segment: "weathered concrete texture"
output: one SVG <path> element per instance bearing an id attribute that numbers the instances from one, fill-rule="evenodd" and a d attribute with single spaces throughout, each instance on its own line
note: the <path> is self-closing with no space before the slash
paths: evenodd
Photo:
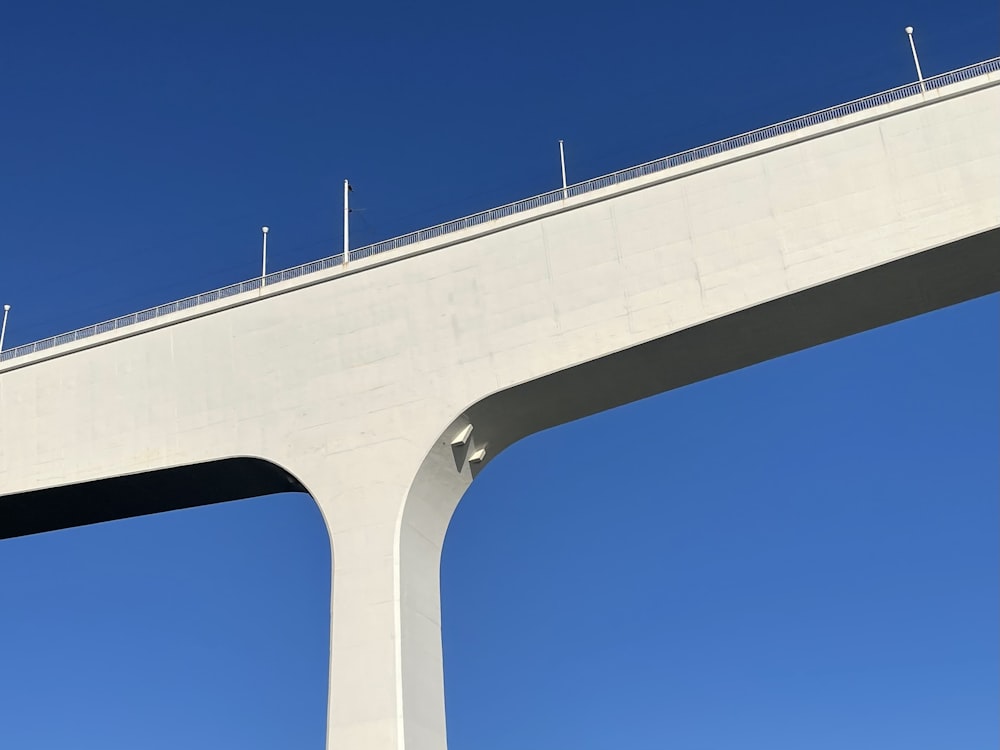
<path id="1" fill-rule="evenodd" d="M 963 84 L 586 196 L 416 249 L 405 257 L 380 256 L 365 264 L 181 314 L 68 347 L 5 363 L 0 375 L 0 536 L 177 507 L 179 482 L 222 487 L 192 495 L 198 503 L 273 490 L 283 482 L 307 488 L 323 511 L 334 555 L 328 743 L 336 748 L 438 750 L 445 746 L 438 577 L 441 547 L 451 514 L 475 472 L 511 442 L 540 429 L 799 349 L 1000 289 L 1000 86 L 982 77 Z M 471 423 L 469 441 L 453 444 Z M 95 510 L 70 512 L 83 502 Z"/>

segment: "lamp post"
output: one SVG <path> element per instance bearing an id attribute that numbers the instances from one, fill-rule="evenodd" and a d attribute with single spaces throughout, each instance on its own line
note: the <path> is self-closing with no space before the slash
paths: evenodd
<path id="1" fill-rule="evenodd" d="M 8 315 L 12 305 L 6 304 L 3 307 L 3 314 L 2 325 L 0 325 L 0 351 L 4 350 L 3 349 L 3 342 L 5 334 L 6 327 Z"/>
<path id="2" fill-rule="evenodd" d="M 264 225 L 261 229 L 263 235 L 262 258 L 262 280 L 266 275 L 267 253 L 267 238 L 269 227 Z"/>
<path id="3" fill-rule="evenodd" d="M 913 37 L 914 28 L 908 25 L 905 29 L 909 42 L 920 85 L 921 91 L 926 91 L 925 86 Z"/>
<path id="4" fill-rule="evenodd" d="M 564 200 L 568 197 L 565 160 L 564 149 L 564 143 L 562 139 L 560 139 L 559 144 L 562 180 L 562 191 Z"/>

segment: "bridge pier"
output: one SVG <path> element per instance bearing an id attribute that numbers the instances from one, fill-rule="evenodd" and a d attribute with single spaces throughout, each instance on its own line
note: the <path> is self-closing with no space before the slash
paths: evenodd
<path id="1" fill-rule="evenodd" d="M 446 739 L 440 598 L 440 559 L 445 534 L 453 512 L 473 477 L 468 459 L 474 450 L 484 450 L 471 439 L 452 446 L 453 436 L 466 429 L 467 422 L 457 421 L 442 433 L 421 463 L 415 462 L 412 443 L 399 441 L 379 445 L 378 450 L 357 451 L 349 460 L 337 462 L 342 468 L 329 479 L 308 480 L 311 471 L 299 475 L 321 509 L 330 535 L 332 552 L 330 650 L 327 747 L 364 750 L 446 750 Z M 351 477 L 343 476 L 344 467 L 350 467 Z M 403 467 L 416 467 L 408 473 Z"/>

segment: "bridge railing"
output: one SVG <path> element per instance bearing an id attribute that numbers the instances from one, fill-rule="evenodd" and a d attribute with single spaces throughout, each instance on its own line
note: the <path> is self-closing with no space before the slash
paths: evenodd
<path id="1" fill-rule="evenodd" d="M 980 76 L 1000 71 L 1000 56 L 929 78 L 791 119 L 569 186 L 565 196 L 574 197 L 643 177 L 877 107 Z M 260 289 L 265 286 L 340 266 L 344 260 L 342 253 L 162 305 L 0 352 L 0 362 L 41 351 L 240 294 Z M 349 260 L 358 260 L 487 224 L 511 216 L 558 203 L 565 198 L 562 188 L 349 251 Z"/>

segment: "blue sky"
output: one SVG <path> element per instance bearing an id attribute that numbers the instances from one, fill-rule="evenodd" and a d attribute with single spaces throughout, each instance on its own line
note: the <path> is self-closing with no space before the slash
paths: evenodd
<path id="1" fill-rule="evenodd" d="M 442 577 L 449 739 L 452 750 L 598 748 L 987 748 L 997 746 L 998 508 L 1000 301 L 996 295 L 695 385 L 529 438 L 491 462 L 460 505 L 446 541 Z M 626 0 L 620 3 L 509 3 L 502 6 L 281 3 L 25 3 L 2 11 L 0 153 L 0 302 L 12 304 L 7 347 L 240 280 L 259 272 L 259 226 L 270 225 L 269 264 L 275 270 L 329 254 L 340 248 L 340 184 L 347 176 L 355 187 L 354 245 L 371 242 L 559 186 L 558 139 L 566 139 L 569 180 L 576 181 L 910 81 L 915 77 L 903 27 L 913 24 L 925 76 L 997 55 L 1000 8 L 993 1 L 746 5 L 728 1 L 674 9 Z M 307 496 L 279 496 L 0 542 L 0 748 L 322 748 L 325 714 L 329 550 L 318 511 Z"/>

